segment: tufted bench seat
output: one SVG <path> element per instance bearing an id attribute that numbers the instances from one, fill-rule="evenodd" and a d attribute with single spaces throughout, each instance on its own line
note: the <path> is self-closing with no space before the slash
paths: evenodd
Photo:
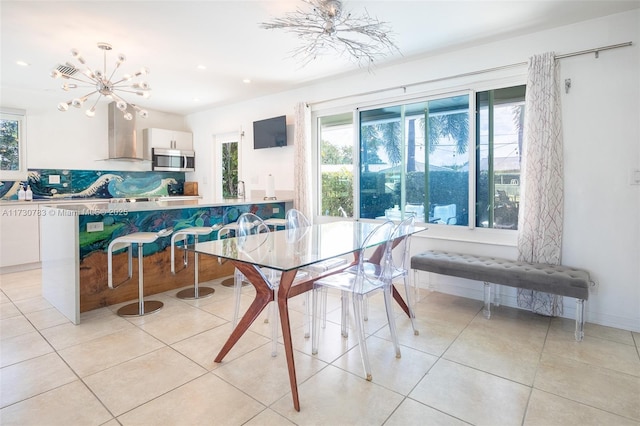
<path id="1" fill-rule="evenodd" d="M 579 341 L 583 339 L 584 333 L 584 301 L 588 299 L 590 280 L 589 273 L 583 270 L 560 265 L 535 264 L 493 257 L 464 254 L 442 251 L 426 251 L 411 257 L 411 269 L 459 277 L 474 280 L 483 281 L 485 285 L 484 298 L 484 315 L 488 319 L 490 315 L 491 283 L 532 290 L 558 295 L 576 298 L 577 302 L 576 311 L 576 325 L 575 338 Z"/>

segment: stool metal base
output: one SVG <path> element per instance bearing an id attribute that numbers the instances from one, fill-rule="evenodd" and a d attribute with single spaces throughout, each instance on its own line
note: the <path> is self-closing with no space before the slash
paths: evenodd
<path id="1" fill-rule="evenodd" d="M 117 314 L 124 317 L 133 316 L 141 316 L 151 314 L 156 312 L 160 310 L 163 306 L 163 302 L 157 301 L 144 301 L 144 310 L 141 314 L 139 311 L 139 303 L 137 302 L 126 305 L 117 310 Z"/>
<path id="2" fill-rule="evenodd" d="M 204 298 L 211 297 L 215 291 L 215 289 L 208 287 L 198 287 L 198 297 L 195 297 L 195 287 L 190 288 L 184 289 L 177 293 L 175 297 L 182 299 L 189 299 L 187 300 L 196 299 L 200 299 Z"/>

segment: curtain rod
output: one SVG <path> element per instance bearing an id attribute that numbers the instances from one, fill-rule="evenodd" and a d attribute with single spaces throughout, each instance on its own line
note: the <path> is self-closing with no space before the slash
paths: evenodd
<path id="1" fill-rule="evenodd" d="M 306 103 L 308 106 L 328 102 L 362 96 L 365 96 L 388 91 L 399 90 L 405 90 L 409 87 L 417 86 L 452 79 L 470 76 L 512 68 L 520 66 L 527 65 L 527 61 L 500 66 L 468 72 L 450 76 L 437 78 L 383 89 L 379 89 L 355 94 L 342 96 L 324 100 Z M 599 59 L 599 52 L 601 51 L 631 46 L 633 42 L 628 42 L 594 48 L 555 56 L 555 60 L 587 54 L 595 53 L 595 57 Z"/>

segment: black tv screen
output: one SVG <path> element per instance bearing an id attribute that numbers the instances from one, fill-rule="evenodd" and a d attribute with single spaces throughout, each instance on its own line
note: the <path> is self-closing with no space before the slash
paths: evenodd
<path id="1" fill-rule="evenodd" d="M 276 147 L 282 147 L 287 145 L 286 122 L 286 116 L 281 116 L 268 119 L 256 121 L 253 124 L 254 145 L 254 149 L 258 149 Z"/>

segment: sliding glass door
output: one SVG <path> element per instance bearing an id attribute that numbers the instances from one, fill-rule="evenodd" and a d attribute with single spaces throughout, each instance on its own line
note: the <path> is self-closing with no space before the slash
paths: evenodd
<path id="1" fill-rule="evenodd" d="M 468 224 L 469 124 L 469 94 L 454 96 L 360 111 L 360 218 L 385 218 L 398 220 L 412 213 L 419 222 L 431 222 L 452 225 L 464 225 Z"/>

